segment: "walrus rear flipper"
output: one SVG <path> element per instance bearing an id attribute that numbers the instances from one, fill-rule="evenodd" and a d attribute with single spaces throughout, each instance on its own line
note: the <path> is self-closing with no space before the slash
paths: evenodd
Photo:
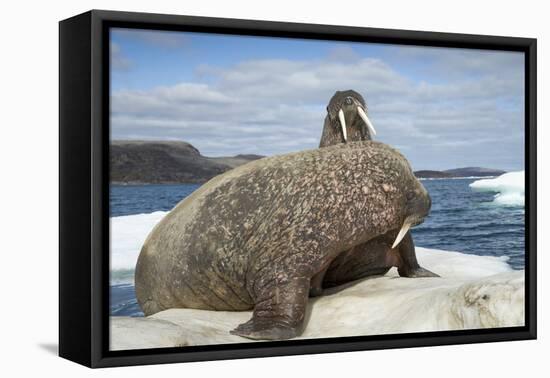
<path id="1" fill-rule="evenodd" d="M 308 299 L 310 280 L 309 278 L 291 278 L 286 282 L 278 282 L 273 286 L 273 280 L 267 279 L 268 284 L 260 294 L 256 301 L 256 304 L 252 318 L 245 323 L 241 324 L 229 333 L 236 335 L 252 339 L 273 340 L 281 340 L 293 338 L 300 334 L 303 330 L 306 307 Z"/>

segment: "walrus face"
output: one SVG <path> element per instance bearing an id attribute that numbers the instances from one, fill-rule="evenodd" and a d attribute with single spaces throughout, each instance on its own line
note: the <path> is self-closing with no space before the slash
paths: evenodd
<path id="1" fill-rule="evenodd" d="M 422 223 L 428 215 L 431 208 L 431 199 L 427 191 L 418 179 L 414 179 L 410 185 L 408 185 L 404 195 L 405 204 L 403 208 L 405 209 L 405 214 L 403 222 L 399 232 L 392 246 L 393 249 L 399 244 L 411 227 L 414 227 Z"/>
<path id="2" fill-rule="evenodd" d="M 338 91 L 331 99 L 327 108 L 327 116 L 333 129 L 331 135 L 340 135 L 339 141 L 333 141 L 333 143 L 323 143 L 326 145 L 351 141 L 371 140 L 373 136 L 377 134 L 372 124 L 367 115 L 367 111 L 365 102 L 362 96 L 358 93 L 352 90 L 346 91 Z"/>
<path id="3" fill-rule="evenodd" d="M 364 230 L 358 243 L 362 243 L 375 236 L 385 234 L 391 231 L 395 238 L 394 248 L 400 243 L 410 228 L 422 223 L 429 213 L 431 206 L 431 199 L 427 191 L 415 175 L 409 162 L 399 151 L 383 143 L 372 141 L 360 141 L 326 147 L 329 151 L 334 151 L 334 156 L 327 154 L 331 158 L 324 167 L 328 170 L 326 177 L 323 182 L 327 183 L 327 192 L 333 192 L 345 199 L 341 201 L 330 200 L 326 202 L 328 206 L 337 201 L 338 208 L 351 208 L 366 209 L 350 219 L 346 219 L 343 223 L 353 223 L 360 226 L 356 230 Z M 326 149 L 321 147 L 319 153 Z M 336 176 L 339 180 L 332 180 Z"/>

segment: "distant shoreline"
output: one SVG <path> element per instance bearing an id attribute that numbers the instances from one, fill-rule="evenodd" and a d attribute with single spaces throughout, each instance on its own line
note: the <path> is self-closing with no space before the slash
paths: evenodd
<path id="1" fill-rule="evenodd" d="M 427 177 L 423 177 L 417 178 L 421 181 L 434 180 L 455 180 L 474 179 L 489 179 L 499 177 L 497 176 L 465 176 L 463 177 L 435 177 L 431 178 Z"/>
<path id="2" fill-rule="evenodd" d="M 210 157 L 202 155 L 198 149 L 189 143 L 182 141 L 112 141 L 110 147 L 110 179 L 111 185 L 166 185 L 189 184 L 203 184 L 212 178 L 232 169 L 255 160 L 263 158 L 265 156 L 252 154 L 239 154 L 234 156 L 218 157 Z M 507 173 L 504 170 L 471 166 L 444 170 L 418 170 L 414 171 L 415 176 L 420 179 L 467 178 L 494 177 Z"/>

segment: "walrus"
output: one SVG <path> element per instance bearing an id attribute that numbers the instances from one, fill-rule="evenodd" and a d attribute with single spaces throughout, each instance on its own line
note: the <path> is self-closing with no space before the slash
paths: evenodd
<path id="1" fill-rule="evenodd" d="M 387 145 L 372 141 L 362 141 L 260 159 L 234 169 L 212 179 L 183 200 L 158 223 L 148 236 L 139 255 L 135 272 L 135 287 L 138 303 L 146 316 L 170 308 L 186 308 L 234 311 L 254 309 L 252 318 L 234 329 L 230 333 L 253 339 L 279 340 L 292 338 L 302 333 L 309 292 L 321 276 L 339 268 L 344 252 L 392 230 L 399 230 L 395 236 L 395 245 L 408 244 L 403 238 L 407 229 L 421 223 L 430 210 L 431 200 L 426 190 L 415 177 L 407 160 L 396 150 Z M 349 272 L 349 279 L 364 274 L 361 270 L 384 269 L 389 266 L 398 266 L 401 272 L 412 274 L 420 269 L 410 247 L 389 249 L 365 266 L 357 266 Z"/>
<path id="2" fill-rule="evenodd" d="M 400 256 L 392 252 L 394 241 L 399 230 L 392 230 L 387 233 L 342 253 L 327 269 L 327 271 L 319 275 L 315 284 L 310 290 L 310 296 L 317 296 L 322 294 L 323 288 L 336 286 L 349 281 L 375 275 L 384 275 L 391 267 L 390 263 L 380 266 L 380 256 Z M 371 140 L 376 133 L 372 124 L 366 113 L 366 104 L 362 95 L 353 90 L 336 91 L 327 106 L 327 114 L 319 147 L 324 147 L 342 143 L 365 140 Z M 414 269 L 410 270 L 407 265 L 394 264 L 398 269 L 400 275 L 406 277 L 439 277 L 438 275 L 428 270 L 419 267 L 417 263 L 413 263 Z M 407 231 L 399 247 L 401 250 L 400 254 L 409 256 L 411 261 L 416 262 L 414 242 L 411 233 Z"/>
<path id="3" fill-rule="evenodd" d="M 324 147 L 340 143 L 345 143 L 348 141 L 371 140 L 376 133 L 373 125 L 367 115 L 367 108 L 364 98 L 357 92 L 353 90 L 347 90 L 343 91 L 337 91 L 330 100 L 327 106 L 327 114 L 325 118 L 321 139 L 319 147 Z"/>

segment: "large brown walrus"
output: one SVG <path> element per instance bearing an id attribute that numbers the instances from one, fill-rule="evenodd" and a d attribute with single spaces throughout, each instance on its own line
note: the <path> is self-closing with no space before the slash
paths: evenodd
<path id="1" fill-rule="evenodd" d="M 135 288 L 139 304 L 146 316 L 172 307 L 214 310 L 254 310 L 252 318 L 230 332 L 247 338 L 277 340 L 295 337 L 302 332 L 309 293 L 330 276 L 341 283 L 384 271 L 391 266 L 398 266 L 401 274 L 413 276 L 426 271 L 419 267 L 408 240 L 401 240 L 408 228 L 421 223 L 430 210 L 431 202 L 427 191 L 415 177 L 406 159 L 396 150 L 384 144 L 371 141 L 362 141 L 261 159 L 236 168 L 212 179 L 178 204 L 150 233 L 140 253 L 135 272 Z M 396 249 L 375 249 L 368 259 L 359 259 L 357 264 L 347 256 L 351 250 L 381 236 L 395 237 Z"/>

